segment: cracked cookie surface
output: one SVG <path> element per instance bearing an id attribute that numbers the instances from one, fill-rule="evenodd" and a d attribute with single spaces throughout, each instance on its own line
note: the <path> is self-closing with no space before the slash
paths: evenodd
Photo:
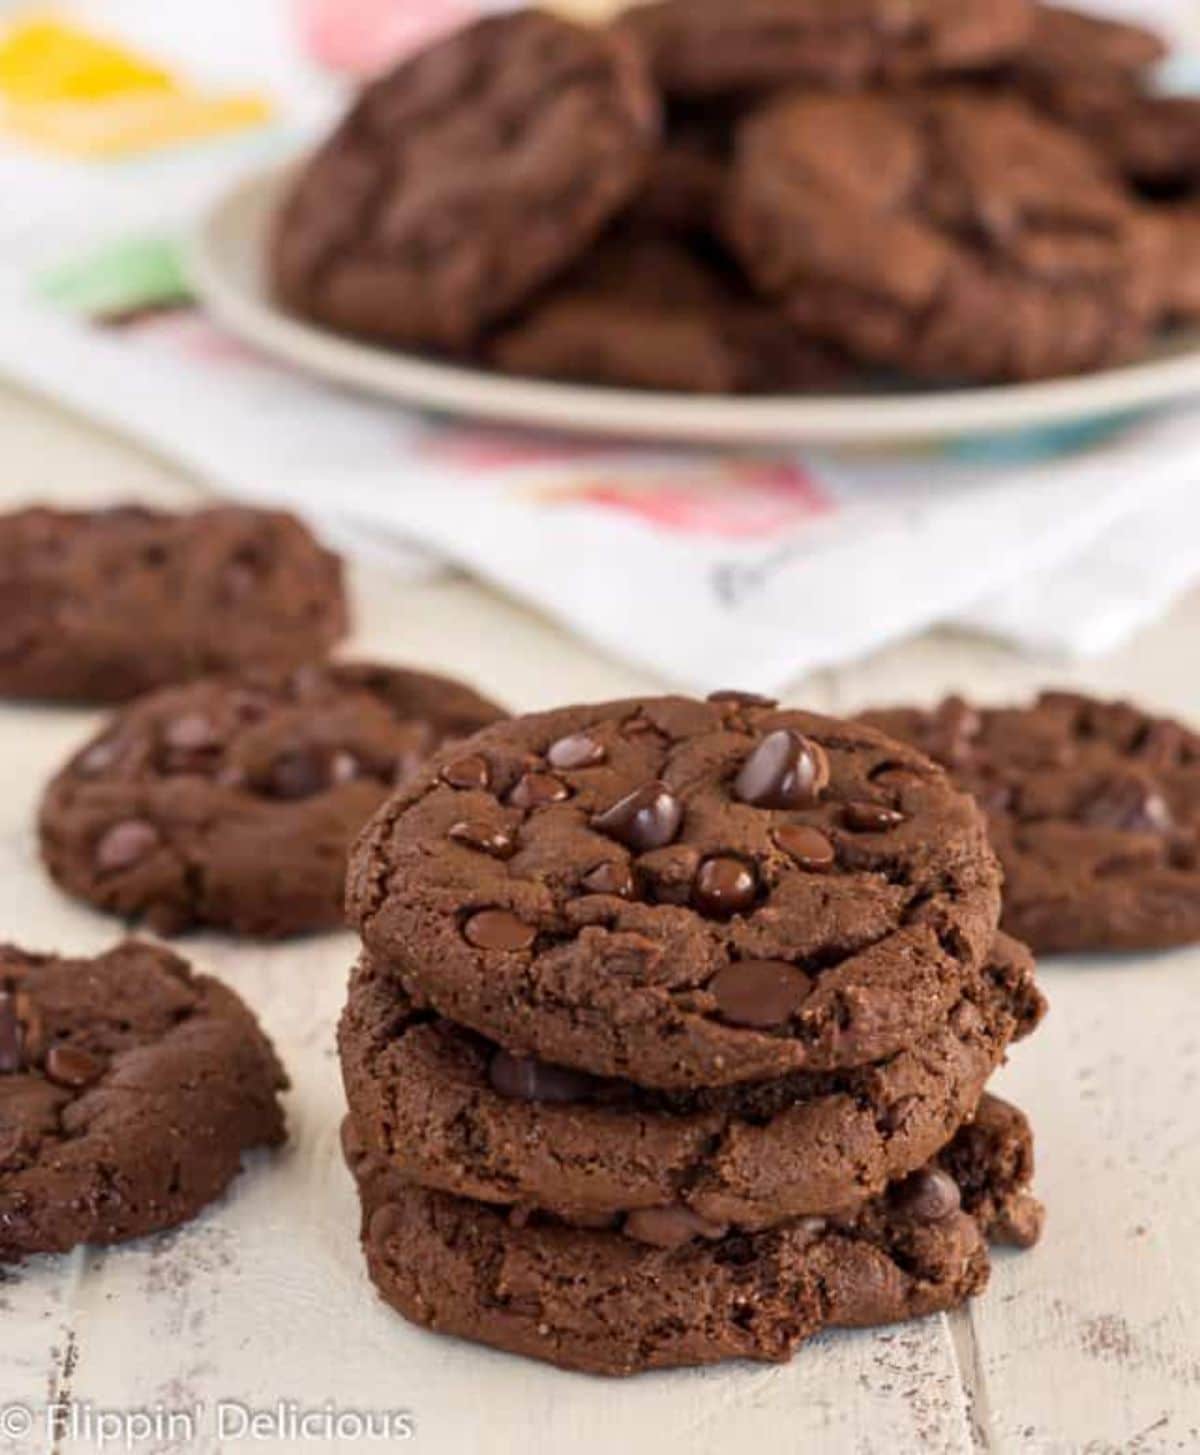
<path id="1" fill-rule="evenodd" d="M 364 958 L 353 975 L 338 1039 L 350 1111 L 363 1144 L 401 1176 L 421 1185 L 492 1203 L 528 1205 L 573 1219 L 610 1217 L 637 1209 L 686 1208 L 703 1219 L 754 1229 L 794 1216 L 853 1209 L 893 1180 L 924 1164 L 971 1117 L 1009 1042 L 1034 1030 L 1045 1006 L 1034 983 L 1032 957 L 1016 942 L 999 936 L 976 1000 L 964 998 L 940 1028 L 912 1047 L 872 1066 L 844 1072 L 806 1073 L 714 1091 L 664 1093 L 516 1057 L 452 1023 L 415 1011 L 392 975 Z"/>
<path id="2" fill-rule="evenodd" d="M 347 630 L 347 612 L 339 559 L 320 547 L 300 522 L 290 515 L 228 506 L 182 514 L 126 506 L 94 511 L 68 511 L 37 507 L 0 516 L 0 697 L 118 703 L 148 690 L 219 671 L 247 668 L 286 668 L 321 657 Z"/>
<path id="3" fill-rule="evenodd" d="M 217 980 L 193 974 L 185 962 L 157 946 L 130 940 L 93 959 L 69 959 L 0 947 L 0 1262 L 87 1244 L 110 1244 L 180 1225 L 221 1194 L 240 1169 L 243 1152 L 285 1140 L 279 1096 L 287 1081 L 270 1044 L 242 1000 Z"/>
<path id="4" fill-rule="evenodd" d="M 1028 0 L 911 0 L 901 6 L 887 0 L 733 0 L 664 0 L 630 9 L 620 23 L 646 51 L 656 80 L 669 95 L 684 97 L 767 91 L 798 84 L 843 89 L 875 83 L 912 81 L 987 66 L 1017 51 L 1028 40 L 1034 15 Z"/>
<path id="5" fill-rule="evenodd" d="M 282 209 L 272 244 L 272 272 L 281 298 L 296 311 L 338 329 L 409 345 L 459 350 L 574 260 L 639 188 L 658 138 L 658 105 L 635 47 L 619 35 L 586 29 L 534 9 L 484 20 L 447 38 L 368 86 L 333 136 L 304 168 Z"/>
<path id="6" fill-rule="evenodd" d="M 724 224 L 727 239 L 762 292 L 777 299 L 799 328 L 838 345 L 863 363 L 929 379 L 997 381 L 1032 379 L 1095 369 L 1141 352 L 1164 313 L 1164 243 L 1099 152 L 1016 97 L 951 89 L 888 95 L 798 95 L 769 106 L 741 127 Z"/>
<path id="7" fill-rule="evenodd" d="M 391 969 L 413 1000 L 496 1041 L 510 1052 L 654 1087 L 712 1086 L 880 1061 L 939 1025 L 980 975 L 999 913 L 999 874 L 978 809 L 926 758 L 867 729 L 735 694 L 716 694 L 708 703 L 679 698 L 632 700 L 533 715 L 489 728 L 435 762 L 374 817 L 352 854 L 346 905 L 370 955 Z"/>
<path id="8" fill-rule="evenodd" d="M 1200 735 L 1127 702 L 1107 702 L 1068 692 L 1047 692 L 1028 707 L 976 707 L 952 697 L 934 709 L 879 709 L 862 714 L 863 720 L 914 745 L 943 764 L 988 813 L 992 841 L 1005 869 L 1003 925 L 1039 953 L 1166 948 L 1200 939 Z"/>
<path id="9" fill-rule="evenodd" d="M 399 668 L 343 663 L 198 681 L 145 696 L 119 713 L 58 774 L 45 791 L 39 818 L 41 857 L 60 886 L 109 913 L 145 921 L 162 934 L 204 924 L 266 938 L 338 926 L 343 919 L 343 890 L 347 853 L 359 829 L 390 794 L 440 744 L 466 735 L 502 715 L 500 709 L 453 680 Z"/>
<path id="10" fill-rule="evenodd" d="M 516 1214 L 406 1183 L 364 1151 L 352 1122 L 343 1137 L 362 1202 L 362 1236 L 370 1275 L 382 1297 L 412 1322 L 573 1369 L 612 1375 L 736 1358 L 786 1361 L 802 1342 L 827 1326 L 875 1326 L 954 1307 L 986 1286 L 989 1270 L 987 1238 L 1026 1246 L 1037 1240 L 1041 1209 L 1028 1190 L 1033 1147 L 1025 1119 L 1015 1108 L 986 1096 L 976 1119 L 939 1159 L 892 1186 L 849 1218 L 800 1218 L 751 1235 L 679 1218 L 627 1221 L 622 1231 L 594 1230 Z"/>

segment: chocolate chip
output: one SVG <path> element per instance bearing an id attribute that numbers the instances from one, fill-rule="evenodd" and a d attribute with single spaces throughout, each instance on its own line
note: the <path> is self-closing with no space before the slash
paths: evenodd
<path id="1" fill-rule="evenodd" d="M 635 890 L 634 876 L 629 866 L 623 862 L 613 861 L 606 861 L 598 865 L 582 877 L 581 886 L 590 893 L 613 896 L 627 899 L 632 898 Z"/>
<path id="2" fill-rule="evenodd" d="M 725 918 L 746 909 L 754 903 L 757 895 L 757 882 L 754 872 L 743 861 L 730 857 L 713 857 L 701 864 L 696 880 L 693 896 L 696 907 L 704 913 L 714 917 Z"/>
<path id="3" fill-rule="evenodd" d="M 22 1070 L 24 1034 L 17 1012 L 15 998 L 10 992 L 0 992 L 0 1074 L 11 1074 Z"/>
<path id="4" fill-rule="evenodd" d="M 559 739 L 551 745 L 547 752 L 547 759 L 551 766 L 563 770 L 573 770 L 595 765 L 605 761 L 606 754 L 603 745 L 586 734 L 576 734 Z"/>
<path id="5" fill-rule="evenodd" d="M 822 748 L 791 729 L 779 729 L 763 738 L 745 760 L 734 782 L 733 795 L 741 801 L 762 808 L 795 808 L 814 805 L 828 782 L 829 774 L 828 762 Z"/>
<path id="6" fill-rule="evenodd" d="M 486 759 L 479 755 L 472 754 L 452 761 L 441 770 L 441 779 L 451 787 L 462 790 L 485 789 L 489 787 L 491 779 L 490 767 Z"/>
<path id="7" fill-rule="evenodd" d="M 326 752 L 314 746 L 302 746 L 284 752 L 277 756 L 268 769 L 266 783 L 268 790 L 276 797 L 287 800 L 300 800 L 311 797 L 329 788 L 331 780 L 331 762 Z"/>
<path id="8" fill-rule="evenodd" d="M 96 866 L 103 871 L 116 871 L 129 868 L 147 856 L 161 841 L 158 829 L 147 820 L 132 819 L 119 822 L 108 829 L 98 841 L 95 851 Z"/>
<path id="9" fill-rule="evenodd" d="M 1165 799 L 1150 783 L 1135 777 L 1113 779 L 1096 786 L 1080 807 L 1078 815 L 1081 822 L 1092 826 L 1134 833 L 1168 833 L 1173 827 L 1172 815 Z"/>
<path id="10" fill-rule="evenodd" d="M 935 1223 L 943 1220 L 959 1210 L 961 1206 L 961 1197 L 958 1185 L 950 1175 L 938 1168 L 924 1168 L 910 1174 L 895 1189 L 892 1196 L 894 1205 L 899 1211 L 921 1223 Z"/>
<path id="11" fill-rule="evenodd" d="M 519 919 L 516 915 L 504 910 L 484 910 L 473 915 L 465 924 L 464 933 L 469 942 L 479 948 L 497 951 L 513 952 L 529 948 L 536 938 L 536 930 Z"/>
<path id="12" fill-rule="evenodd" d="M 727 1225 L 714 1223 L 682 1205 L 635 1209 L 626 1216 L 622 1231 L 631 1239 L 663 1249 L 676 1248 L 698 1238 L 716 1240 L 724 1237 L 728 1230 Z"/>
<path id="13" fill-rule="evenodd" d="M 210 749 L 220 746 L 220 737 L 211 721 L 202 713 L 189 713 L 168 722 L 163 729 L 163 739 L 168 747 L 185 752 Z"/>
<path id="14" fill-rule="evenodd" d="M 98 1080 L 105 1069 L 104 1062 L 84 1049 L 66 1044 L 60 1044 L 52 1047 L 47 1054 L 45 1062 L 46 1075 L 53 1082 L 72 1089 L 83 1089 Z"/>
<path id="15" fill-rule="evenodd" d="M 812 872 L 824 872 L 832 868 L 836 860 L 836 853 L 833 843 L 820 831 L 807 825 L 791 824 L 778 827 L 774 833 L 774 839 L 778 846 L 794 860 L 800 868 Z"/>
<path id="16" fill-rule="evenodd" d="M 770 1029 L 785 1024 L 809 996 L 811 986 L 808 976 L 790 963 L 778 960 L 743 960 L 726 966 L 710 981 L 707 988 L 714 998 L 720 1018 L 732 1024 L 760 1029 Z"/>
<path id="17" fill-rule="evenodd" d="M 499 1049 L 489 1062 L 488 1073 L 490 1085 L 502 1096 L 519 1100 L 564 1103 L 580 1101 L 593 1094 L 599 1084 L 597 1079 L 586 1074 L 531 1058 L 517 1057 Z"/>
<path id="18" fill-rule="evenodd" d="M 564 801 L 571 796 L 571 791 L 567 784 L 552 775 L 539 773 L 527 773 L 520 778 L 508 795 L 508 803 L 516 807 L 530 809 Z"/>
<path id="19" fill-rule="evenodd" d="M 467 846 L 498 858 L 507 858 L 515 851 L 516 845 L 512 836 L 502 828 L 477 819 L 467 819 L 453 824 L 448 832 L 450 838 Z"/>
<path id="20" fill-rule="evenodd" d="M 904 822 L 904 814 L 887 806 L 863 801 L 849 802 L 842 809 L 842 822 L 850 830 L 856 832 L 885 832 Z"/>
<path id="21" fill-rule="evenodd" d="M 714 691 L 708 695 L 707 701 L 714 704 L 726 703 L 736 705 L 769 709 L 778 706 L 777 700 L 766 696 L 732 689 Z"/>
<path id="22" fill-rule="evenodd" d="M 637 788 L 591 820 L 592 827 L 624 844 L 638 853 L 665 846 L 674 841 L 682 825 L 683 805 L 663 781 L 653 780 Z"/>

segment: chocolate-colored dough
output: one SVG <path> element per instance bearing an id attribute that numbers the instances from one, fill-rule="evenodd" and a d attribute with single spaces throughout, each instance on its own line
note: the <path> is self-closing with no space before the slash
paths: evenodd
<path id="1" fill-rule="evenodd" d="M 218 980 L 193 974 L 186 963 L 160 947 L 130 940 L 91 960 L 29 954 L 10 946 L 0 949 L 0 1261 L 129 1239 L 185 1223 L 223 1192 L 239 1170 L 244 1152 L 284 1141 L 284 1121 L 278 1098 L 287 1081 L 270 1044 L 242 1001 Z"/>
<path id="2" fill-rule="evenodd" d="M 208 679 L 147 695 L 121 711 L 55 776 L 44 796 L 38 821 L 43 859 L 52 876 L 66 891 L 125 919 L 143 919 L 162 934 L 198 925 L 219 926 L 241 934 L 274 937 L 341 925 L 345 868 L 350 845 L 367 819 L 434 749 L 502 716 L 501 709 L 450 679 L 388 666 L 338 664 L 302 667 L 293 672 Z"/>
<path id="3" fill-rule="evenodd" d="M 300 522 L 288 514 L 222 506 L 181 515 L 126 505 L 98 511 L 69 511 L 35 507 L 0 516 L 0 697 L 118 703 L 150 689 L 220 671 L 247 668 L 285 669 L 322 656 L 347 630 L 347 612 L 339 559 L 320 547 Z"/>
<path id="4" fill-rule="evenodd" d="M 710 1086 L 877 1061 L 911 1045 L 939 1025 L 978 978 L 991 948 L 999 905 L 999 877 L 980 812 L 925 757 L 860 726 L 727 695 L 704 703 L 678 697 L 569 708 L 501 723 L 445 754 L 376 816 L 355 847 L 347 888 L 348 911 L 373 959 L 389 967 L 413 999 L 523 1055 L 649 1086 Z M 736 861 L 752 878 L 752 905 L 714 904 L 702 887 L 715 862 Z M 564 742 L 584 738 L 596 749 L 584 766 L 555 768 Z M 809 844 L 793 857 L 795 829 L 814 830 L 829 852 L 824 860 Z"/>

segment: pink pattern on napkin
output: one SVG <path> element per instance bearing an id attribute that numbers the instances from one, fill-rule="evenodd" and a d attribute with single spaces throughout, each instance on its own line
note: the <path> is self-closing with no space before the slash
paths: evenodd
<path id="1" fill-rule="evenodd" d="M 302 42 L 313 59 L 328 69 L 357 76 L 369 75 L 420 49 L 434 39 L 479 17 L 479 7 L 470 0 L 293 0 Z"/>

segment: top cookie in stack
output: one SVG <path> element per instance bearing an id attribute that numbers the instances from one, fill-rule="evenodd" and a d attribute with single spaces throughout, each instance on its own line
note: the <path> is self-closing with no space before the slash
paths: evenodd
<path id="1" fill-rule="evenodd" d="M 340 1031 L 350 1111 L 346 1146 L 361 1189 L 368 1263 L 381 1292 L 414 1320 L 571 1366 L 613 1373 L 738 1356 L 782 1358 L 824 1324 L 880 1322 L 954 1304 L 983 1285 L 988 1235 L 1026 1243 L 1036 1237 L 1028 1132 L 1018 1112 L 980 1098 L 1008 1043 L 1033 1028 L 1043 1011 L 1026 951 L 998 934 L 999 874 L 978 809 L 925 757 L 874 732 L 737 693 L 703 702 L 670 698 L 560 710 L 495 725 L 447 753 L 375 817 L 353 854 L 347 905 L 365 943 Z"/>
<path id="2" fill-rule="evenodd" d="M 271 267 L 279 297 L 296 312 L 350 333 L 528 375 L 673 391 L 785 393 L 834 385 L 881 370 L 932 380 L 1011 380 L 1085 371 L 1143 354 L 1165 324 L 1200 313 L 1200 212 L 1192 204 L 1200 169 L 1200 102 L 1154 95 L 1149 81 L 1162 48 L 1151 33 L 1023 0 L 853 0 L 665 0 L 631 9 L 606 30 L 588 29 L 533 9 L 488 19 L 451 36 L 372 83 L 292 187 L 272 233 Z"/>

